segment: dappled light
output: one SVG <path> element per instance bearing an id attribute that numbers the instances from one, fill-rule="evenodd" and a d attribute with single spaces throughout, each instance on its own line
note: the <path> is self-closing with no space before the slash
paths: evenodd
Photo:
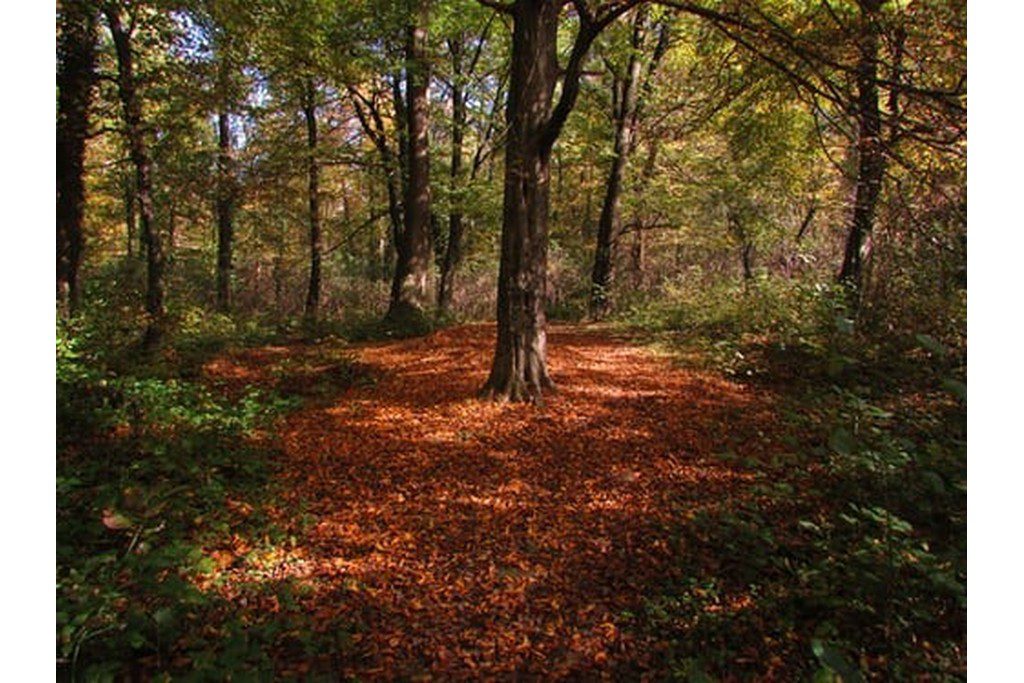
<path id="1" fill-rule="evenodd" d="M 680 370 L 601 330 L 559 326 L 551 329 L 552 369 L 561 390 L 541 408 L 479 401 L 472 394 L 486 372 L 492 326 L 455 327 L 418 340 L 361 347 L 351 353 L 378 380 L 370 387 L 344 390 L 286 418 L 277 428 L 284 447 L 281 475 L 287 483 L 279 509 L 285 523 L 300 508 L 318 521 L 298 537 L 302 560 L 294 574 L 313 588 L 309 604 L 332 605 L 333 616 L 365 624 L 343 673 L 366 676 L 386 672 L 405 677 L 428 672 L 443 677 L 524 673 L 560 675 L 643 670 L 655 643 L 623 633 L 622 613 L 640 611 L 645 594 L 673 573 L 673 562 L 672 519 L 749 492 L 752 475 L 715 458 L 717 452 L 774 422 L 770 396 L 700 373 Z M 264 349 L 207 364 L 210 380 L 230 382 L 268 367 Z M 237 580 L 253 580 L 242 569 Z"/>

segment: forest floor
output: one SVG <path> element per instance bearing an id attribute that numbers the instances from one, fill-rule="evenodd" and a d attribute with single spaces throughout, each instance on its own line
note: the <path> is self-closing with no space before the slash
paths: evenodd
<path id="1" fill-rule="evenodd" d="M 206 548 L 218 567 L 205 581 L 231 603 L 270 612 L 285 609 L 271 593 L 252 588 L 286 580 L 303 585 L 300 603 L 312 630 L 332 635 L 336 648 L 279 653 L 281 673 L 316 671 L 366 678 L 640 677 L 666 669 L 671 647 L 645 619 L 667 585 L 686 585 L 703 598 L 700 609 L 719 619 L 758 612 L 757 597 L 720 579 L 709 598 L 683 566 L 703 566 L 704 578 L 728 573 L 730 558 L 689 544 L 679 527 L 706 514 L 757 503 L 759 476 L 750 461 L 766 461 L 779 451 L 780 422 L 771 391 L 680 367 L 604 327 L 556 325 L 549 330 L 549 369 L 559 389 L 540 406 L 490 403 L 475 398 L 486 377 L 493 347 L 493 325 L 469 325 L 442 330 L 424 338 L 353 345 L 304 345 L 256 348 L 226 353 L 203 366 L 204 380 L 228 393 L 251 385 L 290 390 L 305 397 L 304 405 L 278 422 L 270 436 L 280 450 L 277 503 L 269 513 L 291 536 L 291 542 L 258 562 L 239 559 L 259 542 L 236 533 L 219 548 Z M 768 676 L 798 644 L 766 638 L 736 642 L 732 654 Z M 236 509 L 247 515 L 247 501 L 233 501 Z"/>

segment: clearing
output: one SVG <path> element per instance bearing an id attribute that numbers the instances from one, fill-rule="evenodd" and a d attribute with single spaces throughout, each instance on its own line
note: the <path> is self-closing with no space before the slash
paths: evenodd
<path id="1" fill-rule="evenodd" d="M 230 549 L 219 551 L 218 590 L 231 599 L 252 582 L 294 580 L 308 587 L 304 602 L 316 629 L 327 630 L 349 623 L 341 654 L 323 655 L 319 664 L 295 653 L 293 672 L 322 668 L 347 676 L 474 678 L 485 676 L 634 676 L 664 668 L 667 647 L 639 616 L 664 587 L 684 581 L 679 557 L 691 552 L 677 529 L 702 511 L 721 510 L 741 498 L 748 499 L 757 475 L 728 456 L 741 443 L 745 458 L 765 459 L 778 424 L 771 394 L 704 373 L 684 370 L 602 327 L 554 326 L 549 331 L 549 363 L 559 390 L 539 406 L 488 403 L 474 398 L 486 375 L 493 347 L 493 325 L 469 325 L 446 329 L 424 338 L 344 347 L 352 363 L 344 386 L 320 392 L 277 425 L 282 493 L 277 520 L 297 536 L 293 549 L 259 572 L 232 562 Z M 225 386 L 280 382 L 269 369 L 305 353 L 310 385 L 334 366 L 317 364 L 322 347 L 257 348 L 228 354 L 205 366 L 207 379 Z M 753 608 L 751 596 L 727 591 L 707 608 L 724 616 Z M 781 644 L 764 643 L 765 655 L 778 655 Z M 719 561 L 711 557 L 699 562 L 714 571 Z"/>

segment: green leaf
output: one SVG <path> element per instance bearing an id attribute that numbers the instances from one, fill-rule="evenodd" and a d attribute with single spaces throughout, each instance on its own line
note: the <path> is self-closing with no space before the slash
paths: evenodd
<path id="1" fill-rule="evenodd" d="M 822 665 L 841 677 L 844 683 L 863 683 L 864 679 L 859 669 L 850 662 L 846 658 L 836 647 L 819 639 L 813 639 L 812 644 L 812 649 L 816 657 Z"/>
<path id="2" fill-rule="evenodd" d="M 102 522 L 105 527 L 112 530 L 124 530 L 132 527 L 132 522 L 127 516 L 108 508 L 103 511 Z"/>
<path id="3" fill-rule="evenodd" d="M 821 533 L 821 527 L 811 521 L 802 519 L 798 521 L 798 525 L 800 528 L 808 530 L 814 533 Z"/>
<path id="4" fill-rule="evenodd" d="M 164 607 L 159 609 L 153 614 L 153 618 L 158 627 L 164 628 L 171 624 L 174 618 L 174 610 L 169 607 Z"/>
<path id="5" fill-rule="evenodd" d="M 134 649 L 139 649 L 146 645 L 147 641 L 144 635 L 136 631 L 131 631 L 128 635 L 128 641 L 130 646 Z"/>
<path id="6" fill-rule="evenodd" d="M 835 683 L 837 679 L 837 675 L 828 668 L 823 666 L 816 670 L 812 678 L 812 683 Z"/>
<path id="7" fill-rule="evenodd" d="M 841 315 L 835 317 L 835 325 L 838 332 L 845 334 L 852 334 L 854 330 L 854 321 L 850 318 Z"/>
<path id="8" fill-rule="evenodd" d="M 937 473 L 930 470 L 926 470 L 921 473 L 921 478 L 931 492 L 935 494 L 942 494 L 946 492 L 946 488 L 943 478 Z"/>
<path id="9" fill-rule="evenodd" d="M 677 674 L 688 683 L 714 683 L 714 679 L 708 674 L 699 660 L 694 658 L 687 658 L 681 661 Z"/>
<path id="10" fill-rule="evenodd" d="M 943 345 L 932 336 L 925 334 L 916 334 L 916 340 L 921 347 L 937 356 L 941 357 L 947 355 L 947 348 Z"/>
<path id="11" fill-rule="evenodd" d="M 967 399 L 967 385 L 963 382 L 951 379 L 944 379 L 942 382 L 942 387 L 948 392 L 960 400 L 965 402 Z"/>
<path id="12" fill-rule="evenodd" d="M 837 427 L 830 435 L 828 441 L 829 447 L 835 452 L 841 455 L 847 456 L 851 454 L 855 447 L 855 441 L 853 436 L 845 427 Z"/>

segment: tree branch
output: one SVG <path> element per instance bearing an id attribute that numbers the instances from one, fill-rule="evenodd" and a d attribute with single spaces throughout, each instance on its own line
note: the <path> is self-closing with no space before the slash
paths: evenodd
<path id="1" fill-rule="evenodd" d="M 621 15 L 641 2 L 641 0 L 624 0 L 608 3 L 595 15 L 591 15 L 583 0 L 572 0 L 580 17 L 580 28 L 575 40 L 563 81 L 562 92 L 558 102 L 541 133 L 539 143 L 542 150 L 550 150 L 561 131 L 578 97 L 580 79 L 588 52 L 594 40 L 601 31 Z"/>
<path id="2" fill-rule="evenodd" d="M 476 0 L 482 5 L 500 12 L 508 14 L 512 14 L 514 5 L 501 2 L 498 0 Z"/>

